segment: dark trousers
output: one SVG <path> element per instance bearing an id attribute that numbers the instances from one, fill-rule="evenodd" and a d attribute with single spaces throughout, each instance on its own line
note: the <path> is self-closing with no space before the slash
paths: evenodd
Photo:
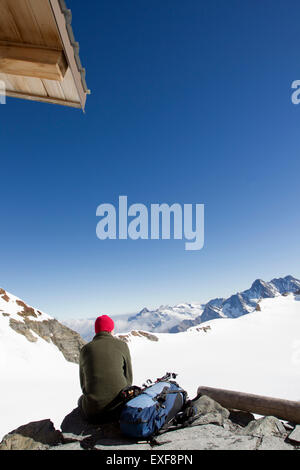
<path id="1" fill-rule="evenodd" d="M 89 415 L 87 416 L 84 412 L 82 405 L 83 395 L 78 399 L 78 406 L 80 410 L 82 416 L 84 420 L 92 424 L 102 424 L 119 421 L 120 416 L 122 409 L 124 405 L 119 399 L 113 402 L 104 410 L 100 413 L 93 415 Z"/>

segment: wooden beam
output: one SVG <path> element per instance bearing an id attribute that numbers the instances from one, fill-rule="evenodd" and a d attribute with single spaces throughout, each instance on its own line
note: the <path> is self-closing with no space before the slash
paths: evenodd
<path id="1" fill-rule="evenodd" d="M 33 101 L 39 101 L 39 102 L 55 104 L 60 105 L 72 107 L 81 109 L 81 104 L 80 102 L 76 102 L 65 100 L 64 100 L 57 98 L 53 98 L 49 96 L 35 95 L 23 93 L 22 92 L 6 91 L 6 96 L 10 97 L 23 99 Z"/>
<path id="2" fill-rule="evenodd" d="M 280 419 L 289 421 L 293 423 L 300 424 L 300 402 L 274 398 L 256 395 L 234 391 L 208 387 L 200 386 L 197 391 L 198 394 L 208 396 L 227 409 L 234 409 L 246 411 L 264 416 L 274 416 Z"/>
<path id="3" fill-rule="evenodd" d="M 75 57 L 73 45 L 71 44 L 69 35 L 66 26 L 66 19 L 62 11 L 59 0 L 49 0 L 52 10 L 57 26 L 64 49 L 65 55 L 68 61 L 69 67 L 71 71 L 81 104 L 83 110 L 84 110 L 87 96 L 83 86 L 80 72 L 79 72 Z"/>
<path id="4" fill-rule="evenodd" d="M 66 73 L 68 66 L 63 51 L 60 51 L 46 48 L 10 45 L 0 45 L 0 72 L 13 75 L 60 81 L 62 81 Z"/>

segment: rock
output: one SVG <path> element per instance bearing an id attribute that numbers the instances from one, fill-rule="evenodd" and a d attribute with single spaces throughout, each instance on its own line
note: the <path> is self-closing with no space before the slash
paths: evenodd
<path id="1" fill-rule="evenodd" d="M 289 431 L 293 431 L 295 427 L 295 424 L 293 424 L 289 422 L 284 421 L 283 424 L 286 430 Z"/>
<path id="2" fill-rule="evenodd" d="M 157 342 L 159 341 L 158 337 L 154 335 L 147 332 L 146 332 L 139 330 L 138 332 L 140 336 L 144 336 L 145 337 L 151 341 Z"/>
<path id="3" fill-rule="evenodd" d="M 155 341 L 155 342 L 159 341 L 158 337 L 153 334 L 149 333 L 150 332 L 145 332 L 141 330 L 137 331 L 136 330 L 132 330 L 130 333 L 126 334 L 117 334 L 116 337 L 121 340 L 127 343 L 129 343 L 131 340 L 132 336 L 137 337 L 144 337 L 151 341 Z"/>
<path id="4" fill-rule="evenodd" d="M 89 436 L 99 433 L 101 429 L 100 425 L 96 425 L 88 423 L 82 416 L 79 408 L 77 407 L 70 413 L 66 416 L 61 424 L 61 429 L 63 434 L 67 439 L 71 437 L 71 435 L 73 439 L 81 440 Z"/>
<path id="5" fill-rule="evenodd" d="M 288 435 L 288 439 L 291 441 L 296 442 L 294 443 L 300 444 L 300 425 L 297 425 L 293 431 Z"/>
<path id="6" fill-rule="evenodd" d="M 132 451 L 139 450 L 150 450 L 152 449 L 150 445 L 144 441 L 143 442 L 139 442 L 131 441 L 128 439 L 122 438 L 124 439 L 103 439 L 96 443 L 94 448 L 97 450 L 107 451 L 108 450 L 114 450 L 112 451 L 119 450 L 124 450 L 128 451 L 128 450 Z M 159 445 L 158 449 L 160 450 L 161 448 Z"/>
<path id="7" fill-rule="evenodd" d="M 203 425 L 212 424 L 222 426 L 224 426 L 224 418 L 221 413 L 217 412 L 210 412 L 208 413 L 203 415 L 196 419 L 194 422 L 195 425 Z"/>
<path id="8" fill-rule="evenodd" d="M 70 413 L 64 420 L 62 424 L 63 433 L 56 431 L 50 419 L 22 426 L 5 437 L 0 445 L 0 450 L 101 450 L 114 451 L 123 450 L 127 451 L 144 450 L 153 450 L 147 441 L 137 441 L 123 436 L 120 431 L 118 422 L 96 425 L 91 425 L 82 419 L 79 409 L 77 408 Z M 270 435 L 241 434 L 247 428 L 240 428 L 229 420 L 225 421 L 226 427 L 213 424 L 201 424 L 179 429 L 159 435 L 156 439 L 159 445 L 155 450 L 234 450 L 291 450 L 295 448 L 290 442 L 284 442 L 283 438 L 272 434 L 276 429 L 276 432 L 282 431 L 277 419 L 269 417 L 249 423 L 247 427 L 254 423 L 255 427 L 254 432 L 268 431 Z M 202 418 L 218 415 L 223 417 L 227 415 L 219 405 L 206 397 L 202 397 L 200 403 L 203 413 Z M 231 423 L 232 428 L 227 424 Z"/>
<path id="9" fill-rule="evenodd" d="M 33 336 L 32 332 L 27 326 L 25 323 L 21 322 L 11 318 L 9 324 L 12 329 L 16 332 L 25 336 L 28 341 L 33 342 L 37 342 L 38 338 L 34 336 Z"/>
<path id="10" fill-rule="evenodd" d="M 281 437 L 286 436 L 286 431 L 282 422 L 278 418 L 271 416 L 267 416 L 269 417 L 264 417 L 254 421 L 252 421 L 240 432 L 243 434 L 261 437 L 267 436 L 271 436 L 273 435 Z"/>
<path id="11" fill-rule="evenodd" d="M 154 447 L 154 450 L 185 450 L 183 451 L 194 450 L 255 450 L 258 443 L 258 439 L 251 436 L 237 436 L 233 433 L 218 426 L 210 424 L 206 425 L 185 428 L 163 434 L 157 437 L 158 447 Z M 122 440 L 104 439 L 95 445 L 97 450 L 137 450 L 152 450 L 151 446 L 144 441 L 136 442 L 124 439 Z"/>
<path id="12" fill-rule="evenodd" d="M 30 307 L 22 301 L 20 300 L 16 300 L 16 304 L 22 307 L 23 310 L 19 311 L 21 312 L 17 312 L 18 315 L 25 318 L 26 317 L 31 317 L 29 316 L 36 318 L 38 317 L 36 313 L 35 312 L 34 308 Z"/>
<path id="13" fill-rule="evenodd" d="M 65 417 L 61 425 L 62 434 L 65 444 L 77 442 L 81 448 L 88 449 L 93 449 L 98 442 L 101 446 L 102 441 L 107 442 L 116 442 L 118 443 L 123 442 L 124 438 L 121 433 L 118 421 L 114 422 L 99 424 L 90 424 L 83 418 L 79 408 L 78 407 Z M 125 443 L 129 443 L 127 439 Z"/>
<path id="14" fill-rule="evenodd" d="M 79 450 L 83 450 L 85 449 L 81 446 L 80 442 L 76 441 L 78 442 L 69 443 L 56 446 L 50 448 L 49 450 L 52 451 L 57 451 L 72 450 L 70 451 Z"/>
<path id="15" fill-rule="evenodd" d="M 294 450 L 294 447 L 285 442 L 283 439 L 275 436 L 269 436 L 267 437 L 263 437 L 257 448 L 257 450 Z"/>
<path id="16" fill-rule="evenodd" d="M 48 419 L 23 425 L 5 436 L 4 437 L 0 445 L 0 450 L 43 450 L 47 449 L 51 446 L 53 446 L 63 442 L 62 434 L 54 428 L 52 421 Z"/>
<path id="17" fill-rule="evenodd" d="M 64 444 L 67 444 L 76 442 L 80 442 L 87 438 L 92 436 L 92 434 L 86 435 L 78 435 L 71 433 L 62 433 L 63 439 Z"/>
<path id="18" fill-rule="evenodd" d="M 185 428 L 181 430 L 173 431 L 172 433 L 159 436 L 158 440 L 159 442 L 170 441 L 158 447 L 158 450 L 241 450 L 256 450 L 258 439 L 252 436 L 241 436 L 234 433 L 219 426 L 210 424 L 207 425 Z"/>
<path id="19" fill-rule="evenodd" d="M 254 420 L 255 418 L 253 414 L 249 412 L 237 410 L 230 410 L 230 413 L 229 418 L 233 423 L 238 424 L 238 425 L 243 427 L 247 426 L 250 422 Z"/>
<path id="20" fill-rule="evenodd" d="M 48 450 L 50 446 L 35 441 L 29 437 L 25 437 L 19 434 L 14 434 L 10 435 L 6 435 L 3 439 L 0 445 L 0 451 L 4 450 Z"/>
<path id="21" fill-rule="evenodd" d="M 75 363 L 79 363 L 79 358 L 80 350 L 85 343 L 79 334 L 54 319 L 39 321 L 31 320 L 26 315 L 22 321 L 17 321 L 13 319 L 10 319 L 10 327 L 15 331 L 25 336 L 29 341 L 34 342 L 38 339 L 31 333 L 34 332 L 39 337 L 48 342 L 52 342 L 62 353 L 67 361 Z"/>
<path id="22" fill-rule="evenodd" d="M 230 416 L 230 412 L 215 401 L 207 396 L 204 395 L 199 398 L 192 400 L 192 404 L 197 407 L 197 413 L 199 416 L 194 422 L 195 425 L 216 424 L 220 426 L 223 426 L 225 422 Z"/>
<path id="23" fill-rule="evenodd" d="M 235 410 L 230 412 L 205 395 L 192 401 L 197 405 L 199 416 L 192 426 L 181 428 L 164 433 L 156 437 L 158 444 L 157 450 L 261 450 L 291 450 L 297 447 L 299 436 L 300 426 L 296 426 L 285 443 L 287 433 L 282 422 L 276 418 L 272 416 L 250 421 L 244 428 L 235 423 L 229 418 L 230 416 L 245 423 L 251 416 Z M 153 450 L 147 440 L 137 441 L 122 435 L 120 429 L 119 422 L 114 422 L 102 424 L 90 424 L 83 419 L 79 408 L 76 408 L 65 417 L 61 425 L 62 432 L 56 430 L 50 420 L 46 420 L 30 423 L 19 428 L 5 436 L 0 446 L 0 450 L 101 450 L 114 451 L 123 450 L 127 451 L 144 450 Z"/>

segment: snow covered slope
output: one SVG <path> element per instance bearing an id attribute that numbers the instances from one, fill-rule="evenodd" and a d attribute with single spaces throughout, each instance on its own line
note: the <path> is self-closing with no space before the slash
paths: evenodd
<path id="1" fill-rule="evenodd" d="M 131 336 L 129 345 L 133 358 L 135 384 L 139 385 L 148 378 L 154 378 L 164 375 L 167 371 L 179 373 L 178 382 L 188 391 L 191 399 L 195 394 L 199 385 L 216 387 L 300 401 L 300 296 L 291 294 L 262 300 L 260 304 L 261 310 L 235 319 L 216 319 L 192 328 L 185 332 L 175 334 L 157 334 L 158 342 L 145 341 L 142 337 Z"/>
<path id="2" fill-rule="evenodd" d="M 51 317 L 37 309 L 29 306 L 23 301 L 17 297 L 12 294 L 5 291 L 4 289 L 0 288 L 0 312 L 1 316 L 18 321 L 23 321 L 24 318 L 32 317 L 37 321 L 42 321 L 51 319 Z"/>
<path id="3" fill-rule="evenodd" d="M 284 278 L 274 279 L 270 282 L 266 282 L 260 279 L 255 280 L 250 288 L 242 292 L 239 292 L 231 296 L 227 299 L 214 299 L 208 302 L 205 307 L 202 314 L 194 319 L 189 325 L 182 323 L 169 331 L 173 333 L 186 330 L 188 326 L 190 327 L 194 325 L 214 319 L 223 318 L 237 318 L 252 312 L 257 308 L 260 301 L 266 298 L 273 298 L 284 293 L 296 293 L 300 288 L 300 281 L 292 276 L 289 275 Z"/>
<path id="4" fill-rule="evenodd" d="M 53 320 L 50 316 L 31 307 L 15 296 L 0 289 L 0 374 L 1 378 L 0 407 L 0 441 L 3 435 L 17 427 L 22 423 L 43 419 L 49 412 L 58 427 L 66 413 L 76 406 L 77 400 L 81 392 L 78 379 L 78 365 L 67 361 L 65 356 L 49 337 L 42 337 L 29 327 L 35 325 L 37 331 L 46 331 L 46 327 L 54 336 L 58 330 L 61 337 L 63 331 L 67 342 L 78 340 L 77 335 L 64 330 L 57 321 Z M 53 340 L 60 339 L 53 336 Z"/>

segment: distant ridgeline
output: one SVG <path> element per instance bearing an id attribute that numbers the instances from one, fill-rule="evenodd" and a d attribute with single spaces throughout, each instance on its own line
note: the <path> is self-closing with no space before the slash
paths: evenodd
<path id="1" fill-rule="evenodd" d="M 216 298 L 211 300 L 205 304 L 195 303 L 183 303 L 173 306 L 161 306 L 154 310 L 149 310 L 145 307 L 137 314 L 127 317 L 115 319 L 116 333 L 127 333 L 134 330 L 140 331 L 141 330 L 154 333 L 164 333 L 162 332 L 175 333 L 185 331 L 189 328 L 205 322 L 220 318 L 236 318 L 260 309 L 259 303 L 261 299 L 270 298 L 288 293 L 295 293 L 300 291 L 300 281 L 292 276 L 287 276 L 283 278 L 273 279 L 269 283 L 259 279 L 253 282 L 251 288 L 239 293 L 234 294 L 228 298 Z M 63 323 L 80 333 L 83 338 L 88 342 L 93 336 L 93 327 L 94 319 L 69 319 Z"/>

